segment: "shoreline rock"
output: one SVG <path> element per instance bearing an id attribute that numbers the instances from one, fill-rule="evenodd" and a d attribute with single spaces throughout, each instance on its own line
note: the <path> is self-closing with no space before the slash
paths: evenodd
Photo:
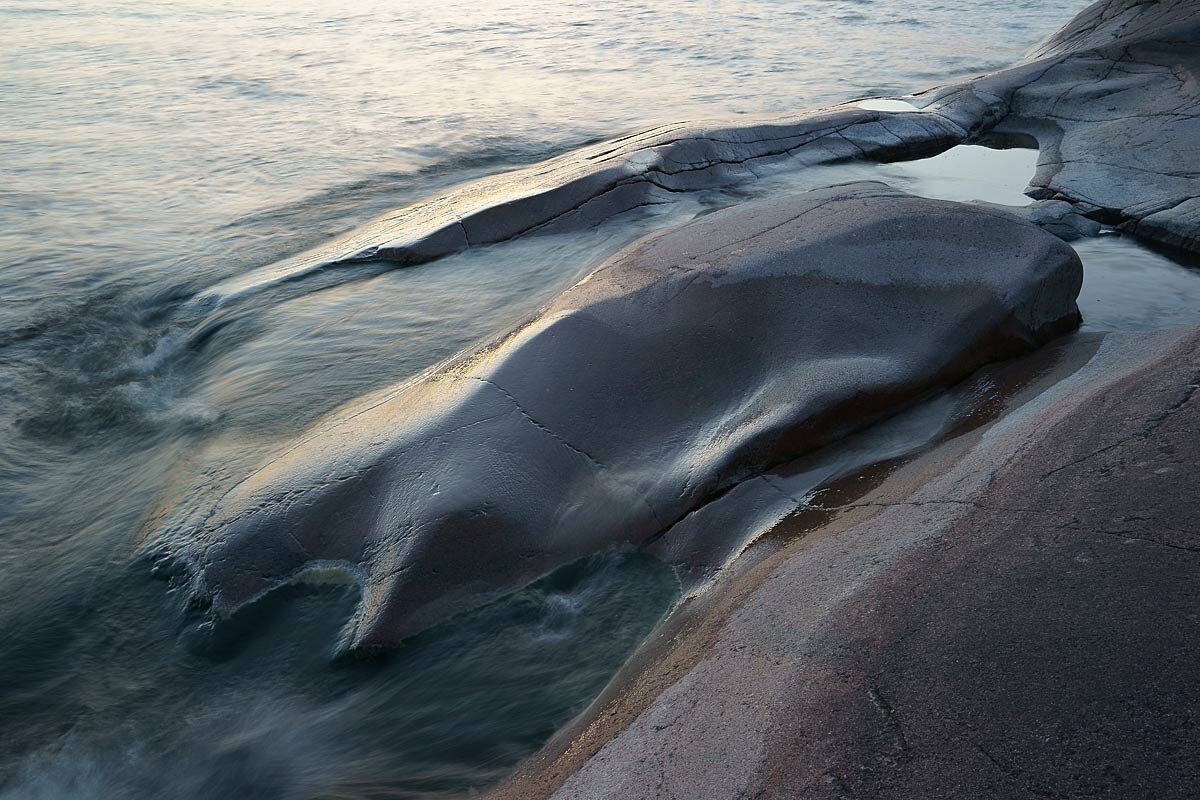
<path id="1" fill-rule="evenodd" d="M 357 577 L 364 593 L 353 646 L 392 645 L 441 619 L 520 588 L 550 569 L 619 543 L 643 544 L 748 478 L 891 414 L 930 391 L 957 382 L 984 364 L 1025 352 L 1078 325 L 1082 268 L 1073 249 L 1033 225 L 983 208 L 915 197 L 876 183 L 858 183 L 736 206 L 642 240 L 608 261 L 499 343 L 453 362 L 382 401 L 323 424 L 279 458 L 227 491 L 201 521 L 187 520 L 157 542 L 162 551 L 196 575 L 195 595 L 223 617 L 313 568 L 341 567 Z"/>
<path id="2" fill-rule="evenodd" d="M 824 507 L 793 497 L 817 523 L 726 566 L 747 532 L 722 530 L 737 547 L 695 547 L 710 526 L 679 521 L 722 498 L 720 525 L 755 523 L 758 498 L 731 490 L 791 458 L 812 452 L 995 359 L 1026 352 L 1077 321 L 1066 247 L 1049 236 L 1090 235 L 1102 224 L 1164 247 L 1200 253 L 1200 61 L 1200 9 L 1194 0 L 1101 0 L 1012 68 L 912 97 L 923 110 L 886 112 L 843 107 L 749 128 L 671 126 L 605 143 L 405 209 L 349 237 L 196 298 L 209 306 L 343 262 L 377 258 L 417 264 L 475 245 L 586 226 L 693 189 L 737 185 L 773 165 L 914 157 L 968 142 L 1037 142 L 1041 153 L 1026 222 L 989 208 L 916 199 L 876 185 L 817 190 L 830 203 L 785 197 L 737 207 L 643 240 L 560 297 L 533 324 L 370 407 L 334 419 L 222 497 L 204 519 L 184 519 L 154 541 L 156 553 L 183 564 L 218 614 L 230 613 L 313 567 L 351 570 L 365 588 L 356 646 L 388 645 L 444 616 L 485 601 L 603 543 L 651 541 L 690 575 L 719 584 L 665 624 L 589 711 L 491 794 L 494 798 L 1191 796 L 1200 782 L 1199 690 L 1192 673 L 1200 648 L 1195 476 L 1200 328 L 1057 341 L 1055 379 L 1014 397 L 996 422 L 950 438 L 901 468 L 862 475 L 865 492 Z M 921 204 L 925 233 L 897 221 L 895 202 Z M 866 264 L 886 265 L 892 282 L 864 280 Z M 984 265 L 992 277 L 969 287 L 963 271 Z M 855 217 L 844 203 L 880 204 Z"/>
<path id="3" fill-rule="evenodd" d="M 987 134 L 1032 137 L 1042 152 L 1029 194 L 1036 199 L 1066 201 L 1083 217 L 1117 228 L 1141 240 L 1194 255 L 1200 252 L 1200 240 L 1197 236 L 1197 185 L 1200 175 L 1200 85 L 1196 43 L 1200 40 L 1200 21 L 1195 3 L 1188 0 L 1098 2 L 1036 48 L 1022 64 L 961 84 L 923 93 L 928 102 L 976 137 Z"/>
<path id="4" fill-rule="evenodd" d="M 1200 784 L 1200 687 L 1193 668 L 1200 654 L 1200 510 L 1195 489 L 1200 427 L 1200 326 L 1150 333 L 1075 335 L 1009 365 L 1057 363 L 1051 380 L 1015 398 L 994 423 L 954 437 L 900 466 L 881 464 L 828 489 L 798 513 L 812 524 L 790 533 L 787 520 L 718 577 L 714 588 L 682 609 L 639 652 L 593 706 L 488 796 L 494 798 L 597 798 L 1192 797 Z M 1159 246 L 1195 254 L 1200 248 L 1199 5 L 1193 2 L 1117 0 L 1096 3 L 1013 68 L 915 97 L 967 130 L 967 141 L 987 135 L 1034 137 L 1042 153 L 1033 193 L 1040 201 L 1021 213 L 1069 239 L 1099 222 Z M 740 518 L 753 525 L 756 507 L 749 502 Z"/>
<path id="5" fill-rule="evenodd" d="M 1068 370 L 980 431 L 954 438 L 887 476 L 877 488 L 824 509 L 832 518 L 754 568 L 739 570 L 685 625 L 713 626 L 711 606 L 726 603 L 722 618 L 692 646 L 679 626 L 649 642 L 630 670 L 578 723 L 489 796 L 498 798 L 821 797 L 1007 797 L 1044 796 L 1191 797 L 1200 779 L 1200 732 L 1191 724 L 1200 708 L 1194 669 L 1200 641 L 1195 622 L 1200 603 L 1200 537 L 1194 473 L 1200 378 L 1200 326 L 1147 334 L 1077 336 L 1054 346 Z"/>

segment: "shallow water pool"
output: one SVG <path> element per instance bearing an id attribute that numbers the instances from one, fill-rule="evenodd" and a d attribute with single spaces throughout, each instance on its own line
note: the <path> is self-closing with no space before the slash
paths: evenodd
<path id="1" fill-rule="evenodd" d="M 1078 302 L 1084 318 L 1082 330 L 1153 330 L 1200 322 L 1200 268 L 1152 249 L 1127 236 L 1107 230 L 1100 235 L 1070 242 L 1084 263 L 1084 283 Z M 1036 169 L 1038 150 L 1023 148 L 998 149 L 964 144 L 931 158 L 881 165 L 875 171 L 878 179 L 918 195 L 956 201 L 982 201 L 1020 208 L 1033 202 L 1024 192 Z M 854 167 L 853 175 L 870 175 L 863 167 Z"/>

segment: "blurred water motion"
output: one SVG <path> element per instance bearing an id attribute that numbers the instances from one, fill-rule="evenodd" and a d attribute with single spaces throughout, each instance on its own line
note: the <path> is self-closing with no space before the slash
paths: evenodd
<path id="1" fill-rule="evenodd" d="M 133 557 L 150 515 L 179 507 L 203 507 L 213 486 L 245 473 L 325 413 L 405 378 L 517 322 L 599 260 L 647 229 L 740 199 L 715 195 L 686 200 L 660 218 L 476 251 L 407 271 L 362 265 L 330 282 L 280 287 L 213 319 L 188 313 L 187 301 L 204 287 L 295 253 L 386 210 L 479 175 L 533 162 L 587 141 L 679 119 L 782 112 L 857 97 L 894 95 L 1007 63 L 1085 5 L 1081 0 L 982 0 L 954 7 L 932 0 L 739 0 L 735 2 L 358 2 L 336 8 L 310 0 L 237 3 L 11 0 L 0 11 L 0 250 L 0 722 L 0 798 L 413 797 L 455 791 L 495 779 L 589 701 L 675 599 L 675 579 L 647 558 L 618 553 L 569 568 L 501 602 L 444 626 L 379 662 L 346 663 L 333 656 L 356 591 L 343 583 L 300 587 L 271 598 L 215 638 L 203 634 L 183 599 Z"/>

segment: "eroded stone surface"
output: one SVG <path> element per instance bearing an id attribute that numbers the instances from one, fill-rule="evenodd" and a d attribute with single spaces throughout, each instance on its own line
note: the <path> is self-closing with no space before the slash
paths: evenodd
<path id="1" fill-rule="evenodd" d="M 759 581 L 689 667 L 658 666 L 693 657 L 660 641 L 625 686 L 659 685 L 648 695 L 635 688 L 606 697 L 581 726 L 497 795 L 570 798 L 1191 797 L 1200 783 L 1197 681 L 1200 539 L 1195 478 L 1200 328 L 1149 334 L 1108 334 L 1091 363 L 966 444 L 956 440 L 926 466 L 888 482 L 850 505 L 830 509 L 836 518 Z M 1100 221 L 1147 240 L 1196 252 L 1198 227 L 1197 66 L 1200 8 L 1195 2 L 1099 2 L 1014 68 L 925 94 L 926 112 L 945 116 L 967 131 L 967 140 L 996 135 L 1035 136 L 1042 150 L 1033 206 L 1018 212 L 1062 236 L 1091 235 Z M 726 508 L 722 523 L 758 520 Z"/>
<path id="2" fill-rule="evenodd" d="M 1025 63 L 976 80 L 928 93 L 928 104 L 977 136 L 989 133 L 1033 136 L 1042 150 L 1030 193 L 1037 198 L 1069 201 L 1081 213 L 1151 241 L 1195 252 L 1200 249 L 1194 209 L 1200 166 L 1200 7 L 1192 0 L 1098 2 L 1032 52 Z"/>
<path id="3" fill-rule="evenodd" d="M 202 521 L 188 520 L 165 543 L 172 556 L 197 571 L 199 595 L 227 614 L 314 565 L 345 564 L 365 587 L 357 645 L 392 643 L 444 617 L 520 587 L 552 567 L 617 543 L 646 541 L 730 486 L 879 418 L 934 387 L 959 380 L 985 362 L 1024 352 L 1079 322 L 1075 301 L 1083 274 L 1076 254 L 1060 240 L 1017 218 L 966 205 L 913 197 L 876 183 L 858 183 L 735 207 L 644 240 L 601 266 L 510 336 L 378 401 L 325 422 L 285 454 L 228 491 Z"/>
<path id="4" fill-rule="evenodd" d="M 203 305 L 219 304 L 280 282 L 294 280 L 330 266 L 366 260 L 386 260 L 403 265 L 421 263 L 471 247 L 492 244 L 535 233 L 551 233 L 585 228 L 638 208 L 669 203 L 681 193 L 740 184 L 755 180 L 760 172 L 787 160 L 797 165 L 816 165 L 861 159 L 892 160 L 933 155 L 962 141 L 966 133 L 955 124 L 940 116 L 870 110 L 847 106 L 739 127 L 708 127 L 692 124 L 669 125 L 585 148 L 528 168 L 466 184 L 446 194 L 388 214 L 350 234 L 267 268 L 214 286 L 196 301 Z"/>

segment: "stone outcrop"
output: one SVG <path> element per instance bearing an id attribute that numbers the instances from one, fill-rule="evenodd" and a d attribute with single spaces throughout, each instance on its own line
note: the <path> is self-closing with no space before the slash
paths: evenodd
<path id="1" fill-rule="evenodd" d="M 197 575 L 196 593 L 225 615 L 313 567 L 339 566 L 358 576 L 364 594 L 355 645 L 391 644 L 445 617 L 525 585 L 551 568 L 612 545 L 644 542 L 665 533 L 694 510 L 756 474 L 871 423 L 935 388 L 960 380 L 983 364 L 1030 350 L 1077 324 L 1082 267 L 1070 247 L 1031 224 L 981 208 L 914 197 L 877 183 L 858 183 L 738 206 L 645 239 L 602 265 L 511 335 L 367 406 L 318 425 L 287 453 L 230 489 L 202 520 L 186 520 L 159 542 Z"/>
<path id="2" fill-rule="evenodd" d="M 1194 667 L 1200 648 L 1197 612 L 1200 607 L 1200 495 L 1194 489 L 1200 427 L 1200 327 L 1156 333 L 1079 337 L 1058 347 L 1057 362 L 1086 361 L 1085 366 L 1018 401 L 990 427 L 964 434 L 896 470 L 872 491 L 817 496 L 826 522 L 722 588 L 738 600 L 706 638 L 687 630 L 663 637 L 641 658 L 641 668 L 545 760 L 498 793 L 504 797 L 609 798 L 1133 797 L 1191 798 L 1200 782 L 1200 701 Z"/>
<path id="3" fill-rule="evenodd" d="M 1197 187 L 1200 176 L 1200 43 L 1200 6 L 1189 0 L 1098 2 L 1033 51 L 1023 64 L 975 80 L 925 93 L 923 102 L 976 137 L 989 135 L 1033 137 L 1040 150 L 1038 169 L 1028 192 L 1036 198 L 1068 201 L 1081 214 L 1149 241 L 1194 253 L 1200 252 Z"/>
<path id="4" fill-rule="evenodd" d="M 463 185 L 440 197 L 418 203 L 386 215 L 345 236 L 277 264 L 212 287 L 196 300 L 203 307 L 218 305 L 277 283 L 299 279 L 332 266 L 374 260 L 410 265 L 423 263 L 472 247 L 499 243 L 528 235 L 584 229 L 640 208 L 671 203 L 681 194 L 706 189 L 731 187 L 757 180 L 762 173 L 781 166 L 811 166 L 863 159 L 900 160 L 936 154 L 962 141 L 966 133 L 955 124 L 937 115 L 900 115 L 849 106 L 737 127 L 708 127 L 692 124 L 665 126 L 617 140 L 603 142 L 527 168 Z"/>
<path id="5" fill-rule="evenodd" d="M 878 184 L 847 185 L 739 206 L 645 239 L 607 262 L 511 335 L 316 427 L 278 459 L 226 491 L 213 506 L 158 531 L 148 549 L 187 571 L 193 591 L 220 619 L 313 568 L 351 571 L 364 590 L 354 645 L 387 645 L 440 619 L 521 586 L 554 566 L 617 543 L 639 543 L 678 566 L 689 598 L 594 705 L 494 794 L 497 798 L 1192 797 L 1200 781 L 1195 662 L 1200 653 L 1195 473 L 1200 330 L 1070 337 L 1010 367 L 1036 374 L 978 429 L 954 429 L 952 413 L 868 427 L 991 361 L 1028 351 L 1075 324 L 1080 264 L 1060 239 L 1094 235 L 1102 224 L 1162 246 L 1200 253 L 1199 5 L 1193 0 L 1115 0 L 1097 3 L 1012 68 L 910 97 L 915 110 L 841 107 L 745 127 L 670 126 L 591 147 L 406 208 L 329 245 L 217 287 L 196 302 L 204 308 L 338 264 L 376 259 L 408 265 L 516 237 L 583 228 L 697 190 L 734 186 L 783 167 L 928 156 L 963 142 L 1038 145 L 1033 206 L 1016 212 L 913 198 Z M 944 439 L 914 456 L 855 473 L 872 455 L 891 460 L 938 436 Z M 846 475 L 815 498 L 807 490 Z"/>
<path id="6" fill-rule="evenodd" d="M 772 498 L 767 491 L 729 492 L 693 525 L 759 542 L 732 565 L 718 547 L 714 588 L 689 600 L 631 662 L 592 708 L 491 795 L 497 798 L 862 798 L 1193 797 L 1200 785 L 1200 695 L 1194 666 L 1200 655 L 1200 493 L 1195 492 L 1200 426 L 1200 326 L 1156 333 L 1075 335 L 1005 367 L 1031 385 L 1005 397 L 993 421 L 946 435 L 942 443 L 904 461 L 885 460 L 811 496 Z M 1095 4 L 1013 68 L 915 96 L 912 102 L 960 127 L 966 141 L 1037 141 L 1040 163 L 1029 193 L 1039 201 L 1018 213 L 1065 238 L 1091 235 L 1102 222 L 1148 242 L 1193 253 L 1200 251 L 1200 3 L 1175 0 L 1116 0 Z M 694 551 L 662 539 L 661 552 Z"/>

